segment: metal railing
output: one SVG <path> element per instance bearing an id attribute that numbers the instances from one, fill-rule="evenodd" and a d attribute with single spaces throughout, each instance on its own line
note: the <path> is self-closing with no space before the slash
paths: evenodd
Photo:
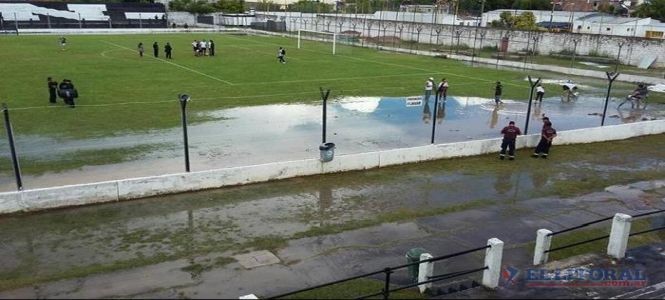
<path id="1" fill-rule="evenodd" d="M 391 292 L 394 292 L 425 284 L 470 274 L 488 269 L 488 267 L 479 268 L 470 270 L 460 271 L 439 275 L 429 277 L 430 279 L 426 281 L 414 283 L 408 285 L 390 289 L 391 274 L 396 270 L 431 262 L 439 261 L 491 248 L 491 244 L 486 246 L 480 247 L 446 255 L 418 261 L 418 262 L 409 263 L 393 267 L 388 267 L 382 270 L 372 272 L 346 278 L 310 287 L 289 292 L 273 296 L 267 297 L 267 299 L 276 299 L 329 286 L 358 279 L 380 274 L 385 274 L 385 285 L 382 291 L 372 294 L 359 297 L 356 299 L 362 299 L 382 295 L 384 299 L 388 299 Z"/>

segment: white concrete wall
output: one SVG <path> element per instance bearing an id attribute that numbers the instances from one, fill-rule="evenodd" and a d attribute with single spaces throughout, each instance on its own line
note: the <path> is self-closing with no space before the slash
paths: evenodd
<path id="1" fill-rule="evenodd" d="M 501 140 L 492 139 L 433 145 L 336 156 L 332 162 L 322 163 L 317 159 L 299 160 L 205 171 L 111 181 L 87 184 L 65 186 L 12 192 L 0 193 L 0 214 L 5 214 L 26 211 L 35 211 L 60 207 L 74 206 L 133 199 L 157 195 L 223 187 L 303 176 L 367 169 L 446 158 L 477 155 L 498 152 Z M 665 120 L 657 120 L 618 125 L 565 131 L 561 131 L 554 141 L 554 145 L 585 143 L 616 140 L 645 135 L 665 133 Z M 535 147 L 539 138 L 539 134 L 518 137 L 517 148 Z"/>

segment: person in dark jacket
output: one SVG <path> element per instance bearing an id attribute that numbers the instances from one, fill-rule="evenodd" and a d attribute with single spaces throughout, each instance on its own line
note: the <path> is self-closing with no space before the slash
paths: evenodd
<path id="1" fill-rule="evenodd" d="M 60 84 L 58 88 L 59 89 L 58 93 L 65 103 L 74 109 L 75 105 L 74 99 L 78 97 L 78 93 L 73 84 L 71 80 L 65 79 L 60 83 Z"/>
<path id="2" fill-rule="evenodd" d="M 508 148 L 508 152 L 509 160 L 514 160 L 515 156 L 515 145 L 517 136 L 522 134 L 519 128 L 515 126 L 515 121 L 510 121 L 508 126 L 504 127 L 501 132 L 503 135 L 503 140 L 501 145 L 501 149 L 499 158 L 502 160 L 505 159 L 506 153 L 506 148 Z"/>
<path id="3" fill-rule="evenodd" d="M 213 40 L 210 40 L 209 43 L 209 52 L 210 56 L 214 56 L 215 54 L 215 45 Z"/>
<path id="4" fill-rule="evenodd" d="M 47 84 L 49 92 L 49 103 L 54 104 L 56 103 L 57 91 L 58 85 L 57 81 L 54 80 L 50 77 L 48 77 L 47 80 L 48 83 Z"/>
<path id="5" fill-rule="evenodd" d="M 167 42 L 164 49 L 166 58 L 168 59 L 172 59 L 172 48 L 170 44 L 170 43 Z"/>
<path id="6" fill-rule="evenodd" d="M 159 51 L 159 47 L 157 42 L 154 42 L 152 48 L 153 46 L 153 50 L 154 56 L 156 59 L 158 56 Z"/>
<path id="7" fill-rule="evenodd" d="M 550 122 L 549 118 L 545 117 L 543 119 L 543 127 L 541 131 L 541 138 L 536 148 L 532 157 L 537 158 L 540 156 L 542 158 L 547 159 L 549 154 L 549 150 L 551 147 L 553 138 L 555 138 L 557 134 L 556 135 L 556 130 L 552 127 L 552 123 Z"/>

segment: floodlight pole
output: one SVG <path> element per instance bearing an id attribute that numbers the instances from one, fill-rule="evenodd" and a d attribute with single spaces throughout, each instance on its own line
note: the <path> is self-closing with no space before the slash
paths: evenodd
<path id="1" fill-rule="evenodd" d="M 608 84 L 608 88 L 605 102 L 604 106 L 604 110 L 602 115 L 601 126 L 604 126 L 605 117 L 606 117 L 607 108 L 610 96 L 611 89 L 613 83 L 620 74 L 618 73 L 610 72 L 606 72 L 606 75 L 609 82 Z"/>
<path id="2" fill-rule="evenodd" d="M 474 62 L 476 54 L 476 43 L 478 32 L 478 30 L 482 22 L 482 15 L 484 10 L 485 0 L 482 0 L 480 9 L 479 16 L 480 17 L 477 24 L 476 23 L 476 27 L 474 35 L 474 42 L 472 50 L 472 59 L 471 61 L 472 67 Z"/>
<path id="3" fill-rule="evenodd" d="M 532 103 L 534 90 L 536 86 L 540 83 L 541 79 L 539 77 L 534 83 L 533 81 L 530 75 L 529 74 L 528 78 L 530 86 L 530 93 L 527 112 L 525 125 L 524 134 L 525 136 L 528 132 L 528 128 L 529 126 L 530 116 Z"/>
<path id="4" fill-rule="evenodd" d="M 616 58 L 614 73 L 617 73 L 618 71 L 618 67 L 620 62 L 620 58 L 621 52 L 622 49 L 625 44 L 623 41 L 618 43 L 619 51 L 618 49 L 617 60 Z"/>
<path id="5" fill-rule="evenodd" d="M 330 89 L 328 89 L 324 92 L 323 88 L 321 87 L 320 86 L 320 90 L 322 102 L 322 144 L 325 144 L 326 142 L 327 119 L 327 101 L 330 93 Z"/>
<path id="6" fill-rule="evenodd" d="M 10 151 L 11 153 L 13 166 L 17 187 L 19 191 L 23 190 L 22 178 L 21 175 L 19 162 L 17 153 L 16 152 L 15 143 L 13 134 L 13 130 L 10 122 L 9 115 L 9 110 L 6 104 L 4 102 L 2 105 L 2 109 L 4 117 L 4 122 L 10 147 Z"/>
<path id="7" fill-rule="evenodd" d="M 190 172 L 190 161 L 189 157 L 188 136 L 187 124 L 186 105 L 190 98 L 187 94 L 180 94 L 178 97 L 181 107 L 181 118 L 183 130 L 184 148 L 185 160 L 185 164 L 186 172 Z"/>

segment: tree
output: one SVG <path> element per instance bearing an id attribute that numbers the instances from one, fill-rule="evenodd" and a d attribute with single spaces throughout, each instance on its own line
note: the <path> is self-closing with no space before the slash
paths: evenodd
<path id="1" fill-rule="evenodd" d="M 317 1 L 305 0 L 300 0 L 292 4 L 288 5 L 288 11 L 296 11 L 306 13 L 325 13 L 332 12 L 334 7 L 332 4 L 328 4 L 321 2 Z"/>
<path id="2" fill-rule="evenodd" d="M 196 14 L 204 14 L 211 13 L 216 11 L 215 7 L 206 1 L 204 0 L 174 0 L 169 3 L 169 9 L 173 11 L 184 11 Z"/>
<path id="3" fill-rule="evenodd" d="M 219 0 L 218 2 L 214 4 L 215 8 L 219 11 L 221 11 L 227 13 L 242 13 L 245 11 L 244 4 L 245 6 L 244 0 Z"/>
<path id="4" fill-rule="evenodd" d="M 525 12 L 520 15 L 516 17 L 515 18 L 515 28 L 525 30 L 533 30 L 537 29 L 536 23 L 535 20 L 536 20 L 535 15 L 531 12 Z"/>
<path id="5" fill-rule="evenodd" d="M 632 16 L 645 18 L 649 17 L 660 21 L 665 23 L 665 0 L 651 0 L 640 5 L 632 15 Z"/>

